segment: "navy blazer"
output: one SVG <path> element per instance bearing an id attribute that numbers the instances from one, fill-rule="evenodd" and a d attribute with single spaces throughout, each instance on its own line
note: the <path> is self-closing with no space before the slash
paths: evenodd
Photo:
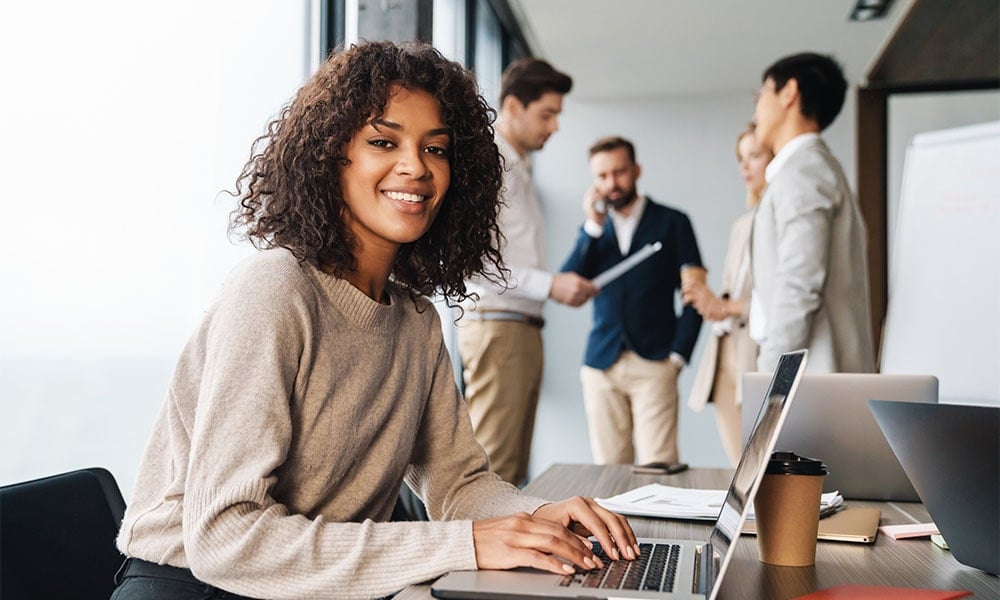
<path id="1" fill-rule="evenodd" d="M 633 254 L 647 244 L 660 241 L 664 247 L 620 277 L 607 284 L 593 300 L 593 326 L 588 339 L 584 362 L 589 367 L 604 370 L 614 364 L 623 350 L 628 349 L 649 360 L 662 360 L 675 352 L 689 361 L 702 324 L 702 318 L 692 306 L 683 306 L 679 319 L 675 305 L 675 292 L 680 288 L 680 268 L 686 264 L 703 265 L 690 219 L 683 212 L 654 202 L 649 197 L 636 229 L 628 254 Z M 591 279 L 624 259 L 610 218 L 607 218 L 601 238 L 592 238 L 581 227 L 575 247 L 561 268 Z"/>

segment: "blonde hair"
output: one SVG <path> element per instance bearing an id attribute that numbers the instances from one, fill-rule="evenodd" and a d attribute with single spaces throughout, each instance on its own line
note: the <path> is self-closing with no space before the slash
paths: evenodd
<path id="1" fill-rule="evenodd" d="M 749 135 L 755 135 L 755 125 L 752 121 L 737 135 L 735 149 L 738 162 L 742 162 L 742 157 L 740 156 L 739 145 L 743 138 Z M 764 186 L 758 193 L 751 189 L 747 189 L 746 204 L 748 208 L 754 208 L 759 202 L 766 188 L 766 181 Z"/>

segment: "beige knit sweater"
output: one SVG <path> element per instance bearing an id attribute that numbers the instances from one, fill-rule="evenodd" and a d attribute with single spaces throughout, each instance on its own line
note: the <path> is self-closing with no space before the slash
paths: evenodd
<path id="1" fill-rule="evenodd" d="M 181 355 L 144 455 L 118 540 L 122 553 L 157 563 L 190 568 L 199 579 L 222 589 L 256 598 L 361 598 L 382 596 L 453 569 L 476 569 L 471 520 L 534 510 L 545 501 L 524 496 L 487 470 L 487 456 L 475 441 L 465 406 L 456 388 L 435 309 L 423 298 L 415 305 L 405 293 L 390 284 L 390 305 L 378 304 L 345 281 L 298 262 L 287 250 L 261 251 L 236 268 Z M 425 502 L 433 522 L 387 523 L 403 478 Z"/>

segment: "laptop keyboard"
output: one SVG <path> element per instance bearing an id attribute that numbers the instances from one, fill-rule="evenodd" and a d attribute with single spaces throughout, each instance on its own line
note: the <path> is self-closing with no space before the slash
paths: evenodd
<path id="1" fill-rule="evenodd" d="M 640 544 L 640 556 L 634 561 L 620 560 L 614 561 L 604 552 L 599 543 L 594 542 L 593 552 L 604 564 L 603 568 L 568 575 L 560 582 L 560 586 L 571 587 L 657 591 L 673 591 L 681 546 L 673 544 L 656 544 L 650 543 Z"/>

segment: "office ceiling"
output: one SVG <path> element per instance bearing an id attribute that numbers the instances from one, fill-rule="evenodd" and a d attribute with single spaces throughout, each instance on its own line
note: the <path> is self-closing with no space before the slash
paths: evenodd
<path id="1" fill-rule="evenodd" d="M 960 3 L 948 3 L 932 0 L 918 0 L 897 28 L 891 44 L 873 65 L 868 74 L 870 87 L 901 90 L 983 89 L 1000 87 L 1000 3 L 995 0 L 964 0 Z"/>
<path id="2" fill-rule="evenodd" d="M 778 57 L 805 50 L 832 54 L 840 61 L 851 84 L 860 84 L 881 53 L 882 47 L 914 0 L 894 0 L 884 18 L 858 23 L 847 19 L 856 0 L 508 0 L 534 53 L 575 77 L 573 97 L 580 100 L 623 99 L 644 99 L 746 91 L 748 95 L 759 87 L 761 71 Z"/>

